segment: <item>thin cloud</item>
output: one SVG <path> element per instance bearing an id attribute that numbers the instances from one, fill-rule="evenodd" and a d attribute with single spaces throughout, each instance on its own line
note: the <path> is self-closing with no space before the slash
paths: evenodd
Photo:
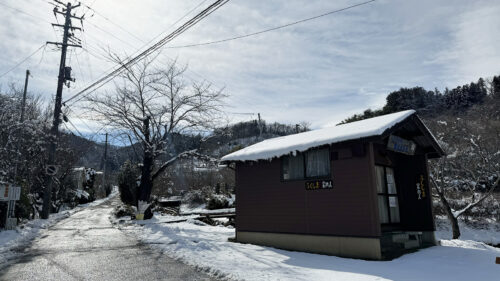
<path id="1" fill-rule="evenodd" d="M 382 106 L 388 93 L 401 87 L 423 86 L 429 89 L 451 86 L 495 74 L 500 64 L 500 53 L 496 52 L 500 39 L 494 35 L 499 26 L 500 2 L 456 0 L 391 1 L 381 0 L 368 5 L 274 32 L 221 44 L 181 49 L 164 49 L 160 63 L 168 63 L 169 58 L 177 58 L 179 63 L 190 65 L 188 75 L 194 79 L 206 79 L 225 89 L 231 95 L 227 102 L 229 112 L 261 113 L 265 120 L 289 123 L 310 122 L 315 127 L 335 124 L 353 113 Z M 116 24 L 88 11 L 85 23 L 84 45 L 91 54 L 78 50 L 72 54 L 71 63 L 77 83 L 63 94 L 67 97 L 73 95 L 113 65 L 100 58 L 109 50 L 123 54 L 130 54 L 160 33 L 173 29 L 172 24 L 202 1 L 198 0 L 165 2 L 152 0 L 134 1 L 95 1 L 93 8 Z M 174 41 L 171 45 L 182 45 L 216 40 L 257 31 L 354 4 L 354 1 L 301 0 L 281 1 L 232 1 Z M 0 58 L 3 62 L 0 71 L 7 69 L 46 41 L 60 40 L 60 35 L 46 22 L 0 9 L 2 20 L 0 27 Z M 43 61 L 39 64 L 41 56 L 36 57 L 0 81 L 4 85 L 9 81 L 23 81 L 25 68 L 30 67 L 35 77 L 29 88 L 44 93 L 47 101 L 54 94 L 57 77 L 58 53 L 46 50 Z M 21 1 L 7 0 L 7 4 L 27 11 L 49 22 L 55 21 L 50 6 L 41 0 Z M 235 115 L 233 121 L 249 119 L 248 115 Z M 104 89 L 113 90 L 111 84 Z"/>

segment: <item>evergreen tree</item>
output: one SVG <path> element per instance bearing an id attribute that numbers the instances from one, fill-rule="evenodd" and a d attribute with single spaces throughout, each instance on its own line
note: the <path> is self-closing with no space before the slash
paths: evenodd
<path id="1" fill-rule="evenodd" d="M 500 76 L 495 76 L 492 81 L 492 96 L 496 99 L 500 99 Z"/>
<path id="2" fill-rule="evenodd" d="M 118 176 L 118 185 L 121 199 L 123 203 L 135 206 L 137 205 L 138 195 L 138 187 L 137 183 L 139 176 L 139 172 L 138 168 L 129 161 L 126 161 L 122 167 Z"/>
<path id="3" fill-rule="evenodd" d="M 391 93 L 386 97 L 387 102 L 383 109 L 384 113 L 390 113 L 404 110 L 413 109 L 421 111 L 428 111 L 434 109 L 436 102 L 439 98 L 435 93 L 431 91 L 427 91 L 421 87 L 416 87 L 412 88 L 402 88 L 399 90 Z"/>
<path id="4" fill-rule="evenodd" d="M 382 109 L 376 110 L 367 109 L 361 114 L 356 114 L 342 121 L 341 124 L 357 121 L 381 115 L 410 109 L 414 109 L 421 115 L 429 116 L 439 114 L 444 110 L 448 110 L 454 112 L 462 111 L 468 109 L 474 105 L 483 103 L 488 94 L 488 90 L 484 79 L 480 78 L 477 83 L 471 83 L 451 89 L 446 88 L 443 94 L 437 88 L 433 91 L 427 91 L 422 87 L 402 88 L 389 94 L 386 99 L 386 104 Z M 491 85 L 491 91 L 494 98 L 500 98 L 500 76 L 493 78 Z"/>

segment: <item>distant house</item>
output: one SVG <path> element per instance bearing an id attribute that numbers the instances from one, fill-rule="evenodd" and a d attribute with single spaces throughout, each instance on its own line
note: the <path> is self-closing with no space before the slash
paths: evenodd
<path id="1" fill-rule="evenodd" d="M 95 198 L 93 199 L 106 197 L 105 188 L 103 184 L 103 172 L 99 171 L 95 171 L 93 168 L 77 167 L 72 169 L 71 183 L 73 188 L 73 190 L 67 192 L 75 192 L 78 198 L 85 197 L 86 199 Z M 89 184 L 92 184 L 92 189 L 89 188 Z"/>
<path id="2" fill-rule="evenodd" d="M 79 190 L 83 190 L 86 180 L 86 168 L 84 167 L 77 167 L 72 169 L 72 182 L 75 189 Z"/>
<path id="3" fill-rule="evenodd" d="M 222 163 L 234 164 L 236 181 L 236 239 L 241 242 L 265 245 L 286 249 L 366 259 L 384 259 L 399 255 L 410 249 L 423 247 L 435 244 L 431 194 L 428 178 L 427 159 L 441 157 L 444 153 L 433 136 L 412 109 L 324 129 L 269 139 L 222 157 Z"/>

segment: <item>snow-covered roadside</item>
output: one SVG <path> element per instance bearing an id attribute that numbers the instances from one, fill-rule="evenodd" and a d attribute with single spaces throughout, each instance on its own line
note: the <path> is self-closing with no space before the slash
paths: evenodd
<path id="1" fill-rule="evenodd" d="M 56 214 L 51 214 L 49 219 L 46 220 L 40 219 L 31 220 L 24 224 L 17 227 L 17 229 L 5 231 L 5 230 L 0 231 L 0 267 L 11 258 L 15 256 L 15 252 L 13 250 L 28 244 L 28 243 L 39 235 L 41 231 L 50 227 L 59 221 L 68 217 L 84 209 L 84 208 L 98 205 L 109 200 L 118 194 L 118 190 L 115 188 L 111 194 L 106 198 L 96 200 L 90 203 L 79 205 L 73 209 L 62 211 Z"/>
<path id="2" fill-rule="evenodd" d="M 459 221 L 460 230 L 461 234 L 460 239 L 463 240 L 472 240 L 482 242 L 493 245 L 500 245 L 500 223 L 494 222 L 493 221 L 485 227 L 481 229 L 473 228 L 462 221 Z M 452 233 L 451 226 L 449 222 L 446 218 L 436 218 L 437 231 L 435 233 L 437 239 L 449 239 L 452 237 Z"/>
<path id="3" fill-rule="evenodd" d="M 452 281 L 467 280 L 497 280 L 500 269 L 500 265 L 495 265 L 495 257 L 500 255 L 500 249 L 488 246 L 483 243 L 469 240 L 442 240 L 441 245 L 405 255 L 392 261 L 368 261 L 288 251 L 253 245 L 228 242 L 228 238 L 234 237 L 234 229 L 218 226 L 210 226 L 194 220 L 170 224 L 161 223 L 178 219 L 180 218 L 172 216 L 160 216 L 155 219 L 137 224 L 119 224 L 124 228 L 133 233 L 143 242 L 161 250 L 170 256 L 208 272 L 215 276 L 238 280 L 448 280 Z"/>
<path id="4" fill-rule="evenodd" d="M 180 208 L 180 213 L 184 215 L 189 214 L 218 214 L 229 213 L 233 213 L 235 212 L 235 208 L 229 208 L 221 209 L 209 210 L 205 208 L 205 204 L 191 208 L 183 204 Z"/>

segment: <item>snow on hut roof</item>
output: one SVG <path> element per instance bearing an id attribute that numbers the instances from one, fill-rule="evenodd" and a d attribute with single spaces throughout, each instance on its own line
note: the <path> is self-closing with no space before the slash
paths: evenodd
<path id="1" fill-rule="evenodd" d="M 314 147 L 367 137 L 382 135 L 386 130 L 403 121 L 415 113 L 415 110 L 407 110 L 363 120 L 321 129 L 265 140 L 222 157 L 221 161 L 252 161 L 270 159 L 288 154 L 297 151 L 302 152 Z"/>

